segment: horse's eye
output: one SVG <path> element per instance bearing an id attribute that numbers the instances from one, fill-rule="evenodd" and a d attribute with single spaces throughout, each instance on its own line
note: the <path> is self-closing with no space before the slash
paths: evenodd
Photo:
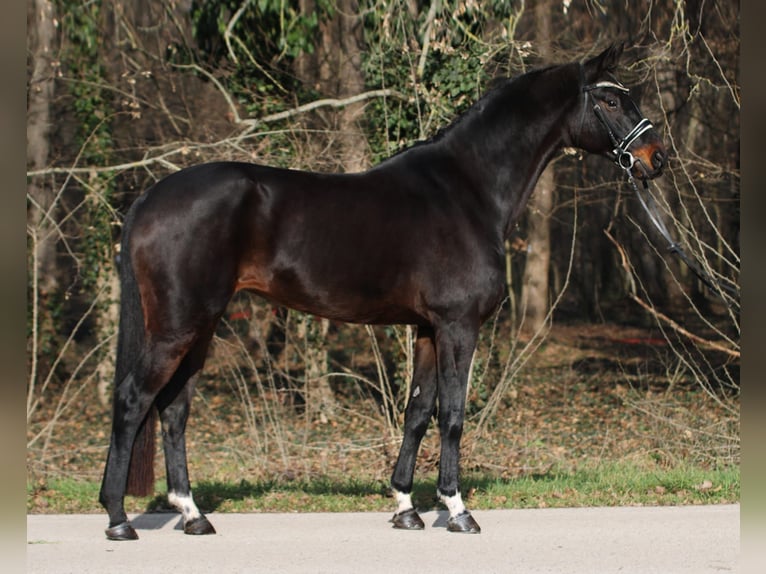
<path id="1" fill-rule="evenodd" d="M 618 104 L 617 100 L 616 100 L 612 98 L 608 98 L 606 101 L 607 106 L 611 109 L 613 109 L 617 108 Z"/>

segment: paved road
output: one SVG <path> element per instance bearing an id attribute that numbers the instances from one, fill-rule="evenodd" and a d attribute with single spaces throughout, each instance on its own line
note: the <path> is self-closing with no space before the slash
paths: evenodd
<path id="1" fill-rule="evenodd" d="M 27 517 L 27 573 L 89 573 L 126 572 L 145 574 L 176 572 L 191 573 L 326 573 L 331 574 L 362 573 L 428 574 L 460 571 L 474 573 L 567 573 L 703 574 L 739 571 L 739 505 L 718 506 L 474 511 L 483 533 L 476 535 L 447 533 L 445 512 L 423 512 L 426 530 L 413 532 L 393 530 L 387 522 L 390 514 L 372 513 L 332 514 L 209 514 L 219 534 L 199 538 L 181 533 L 178 514 L 147 514 L 131 517 L 141 539 L 133 542 L 111 542 L 104 538 L 105 515 L 32 515 Z"/>

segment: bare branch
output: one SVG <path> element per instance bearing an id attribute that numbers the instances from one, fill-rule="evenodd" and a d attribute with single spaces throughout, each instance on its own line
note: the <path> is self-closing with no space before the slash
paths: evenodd
<path id="1" fill-rule="evenodd" d="M 235 104 L 231 97 L 216 78 L 198 66 L 194 65 L 186 65 L 178 67 L 192 68 L 199 71 L 207 76 L 219 89 L 229 105 L 236 124 L 241 125 L 247 128 L 244 132 L 232 138 L 228 138 L 212 144 L 179 144 L 172 149 L 156 156 L 130 162 L 108 166 L 70 167 L 54 167 L 26 172 L 28 177 L 53 174 L 99 173 L 121 171 L 158 164 L 162 165 L 176 172 L 180 167 L 170 162 L 168 158 L 178 154 L 187 154 L 190 149 L 213 147 L 226 143 L 236 144 L 253 131 L 257 126 L 286 119 L 324 107 L 340 108 L 369 99 L 391 97 L 407 100 L 405 95 L 393 89 L 380 89 L 364 92 L 350 97 L 337 99 L 333 98 L 321 99 L 287 110 L 268 115 L 261 118 L 244 119 L 240 117 Z"/>
<path id="2" fill-rule="evenodd" d="M 740 352 L 716 342 L 710 341 L 692 333 L 667 316 L 662 313 L 655 308 L 638 297 L 635 292 L 631 290 L 628 295 L 631 299 L 655 317 L 672 328 L 673 330 L 689 339 L 700 346 L 725 353 L 735 358 L 740 359 Z M 623 248 L 611 234 L 608 230 L 604 230 L 605 234 L 615 247 L 620 255 L 622 266 L 630 278 L 631 284 L 634 284 L 633 279 L 633 272 Z"/>
<path id="3" fill-rule="evenodd" d="M 422 44 L 422 48 L 417 69 L 417 77 L 422 78 L 423 76 L 431 39 L 433 24 L 437 13 L 441 8 L 441 0 L 432 0 L 426 17 L 425 30 L 423 34 Z"/>
<path id="4" fill-rule="evenodd" d="M 376 89 L 345 98 L 338 99 L 332 98 L 322 99 L 299 106 L 293 109 L 265 116 L 258 119 L 247 119 L 240 122 L 251 127 L 255 127 L 261 124 L 283 120 L 288 118 L 320 108 L 325 107 L 339 108 L 370 99 L 381 97 L 394 97 L 407 100 L 406 96 L 395 90 L 391 89 Z"/>
<path id="5" fill-rule="evenodd" d="M 234 14 L 227 25 L 224 35 L 224 40 L 230 57 L 235 64 L 239 63 L 231 44 L 232 32 L 234 27 L 248 6 L 251 2 L 251 0 L 245 0 L 239 8 Z"/>

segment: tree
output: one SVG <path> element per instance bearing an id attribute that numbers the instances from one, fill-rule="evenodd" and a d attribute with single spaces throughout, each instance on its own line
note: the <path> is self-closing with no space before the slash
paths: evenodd
<path id="1" fill-rule="evenodd" d="M 56 59 L 55 8 L 52 0 L 31 0 L 28 4 L 27 18 L 28 22 L 27 48 L 30 73 L 28 81 L 27 136 L 27 164 L 29 171 L 43 170 L 49 163 L 52 121 L 51 112 L 55 90 Z M 33 275 L 36 279 L 33 287 L 45 298 L 55 293 L 58 286 L 58 272 L 56 262 L 57 218 L 55 206 L 55 195 L 51 179 L 43 176 L 36 176 L 31 179 L 28 192 L 27 228 L 32 242 L 31 248 Z"/>
<path id="2" fill-rule="evenodd" d="M 315 90 L 325 97 L 342 98 L 363 93 L 365 86 L 364 75 L 362 69 L 362 59 L 364 44 L 363 23 L 358 0 L 338 0 L 329 14 L 318 10 L 315 0 L 300 0 L 301 10 L 304 14 L 319 14 L 318 33 L 312 53 L 302 52 L 296 57 L 295 67 L 298 78 L 307 88 Z M 347 172 L 359 172 L 369 167 L 366 138 L 359 123 L 363 113 L 364 103 L 359 102 L 336 110 L 323 111 L 318 114 L 324 131 L 332 139 L 328 144 L 336 151 L 337 169 Z"/>
<path id="3" fill-rule="evenodd" d="M 538 181 L 527 207 L 527 256 L 523 279 L 521 306 L 521 328 L 525 333 L 534 334 L 544 327 L 549 308 L 550 238 L 550 220 L 553 210 L 555 178 L 553 162 L 545 168 Z M 552 16 L 553 6 L 551 0 L 537 0 L 534 9 L 535 34 L 540 59 L 544 62 L 550 62 L 552 54 Z"/>

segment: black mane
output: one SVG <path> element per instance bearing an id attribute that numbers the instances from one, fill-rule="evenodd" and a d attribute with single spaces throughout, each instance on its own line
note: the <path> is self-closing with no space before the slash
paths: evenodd
<path id="1" fill-rule="evenodd" d="M 506 78 L 495 78 L 490 83 L 489 89 L 477 100 L 449 123 L 438 128 L 436 132 L 426 139 L 418 140 L 403 147 L 381 162 L 385 163 L 408 152 L 441 142 L 444 138 L 464 122 L 487 107 L 488 103 L 499 97 L 507 97 L 507 92 L 513 91 L 532 81 L 540 75 L 560 66 L 553 65 L 534 69 L 517 76 Z"/>

